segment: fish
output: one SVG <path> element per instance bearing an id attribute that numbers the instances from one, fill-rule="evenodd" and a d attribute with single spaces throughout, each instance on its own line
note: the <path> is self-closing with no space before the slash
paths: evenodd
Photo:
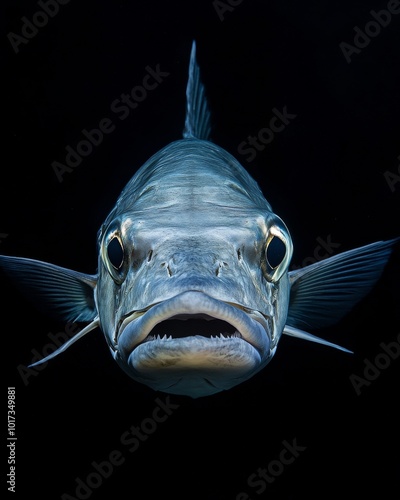
<path id="1" fill-rule="evenodd" d="M 314 342 L 351 354 L 350 350 L 316 336 L 310 332 L 333 325 L 349 312 L 372 288 L 380 277 L 399 238 L 376 242 L 344 252 L 295 270 L 289 269 L 293 253 L 293 243 L 288 227 L 274 211 L 256 182 L 235 157 L 211 141 L 211 115 L 196 56 L 196 44 L 194 40 L 191 51 L 186 92 L 186 114 L 182 137 L 159 150 L 139 168 L 124 188 L 97 234 L 98 260 L 96 275 L 86 274 L 30 258 L 0 255 L 0 267 L 35 304 L 61 320 L 87 324 L 76 335 L 51 354 L 31 365 L 35 366 L 57 356 L 89 332 L 100 328 L 115 361 L 130 378 L 155 390 L 195 398 L 209 396 L 234 387 L 251 378 L 270 362 L 283 335 Z"/>

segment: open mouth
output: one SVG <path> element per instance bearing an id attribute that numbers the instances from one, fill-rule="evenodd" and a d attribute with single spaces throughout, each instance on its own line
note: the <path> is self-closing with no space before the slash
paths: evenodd
<path id="1" fill-rule="evenodd" d="M 154 327 L 149 335 L 145 338 L 144 342 L 159 340 L 165 340 L 182 339 L 187 337 L 196 335 L 211 339 L 218 338 L 224 339 L 236 337 L 241 338 L 240 333 L 231 324 L 226 321 L 218 319 L 205 315 L 177 315 L 159 323 Z"/>
<path id="2" fill-rule="evenodd" d="M 202 292 L 194 291 L 187 291 L 152 306 L 144 311 L 135 311 L 125 317 L 119 327 L 117 334 L 117 348 L 121 356 L 127 360 L 131 355 L 135 355 L 135 351 L 139 351 L 154 358 L 162 351 L 167 351 L 182 356 L 197 353 L 210 354 L 219 349 L 224 345 L 223 350 L 231 349 L 242 351 L 248 350 L 255 351 L 258 358 L 263 358 L 269 351 L 271 339 L 271 326 L 269 320 L 255 311 L 248 310 L 243 307 L 215 299 Z"/>

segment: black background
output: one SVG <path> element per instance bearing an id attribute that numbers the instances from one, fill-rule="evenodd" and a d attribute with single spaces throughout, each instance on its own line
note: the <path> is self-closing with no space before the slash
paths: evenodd
<path id="1" fill-rule="evenodd" d="M 0 253 L 36 258 L 87 273 L 96 273 L 96 233 L 127 181 L 150 155 L 181 135 L 184 119 L 187 70 L 192 39 L 197 41 L 199 61 L 213 117 L 213 140 L 238 158 L 259 183 L 267 199 L 290 228 L 295 248 L 293 264 L 299 266 L 316 251 L 318 237 L 341 245 L 335 252 L 399 235 L 399 182 L 391 189 L 383 173 L 399 174 L 400 13 L 348 63 L 338 44 L 353 43 L 355 25 L 362 29 L 372 18 L 369 10 L 386 8 L 387 1 L 244 1 L 219 16 L 211 0 L 185 2 L 71 1 L 15 54 L 6 34 L 21 34 L 22 16 L 31 19 L 40 8 L 36 2 L 2 1 L 1 17 L 2 115 Z M 152 415 L 159 395 L 129 379 L 113 362 L 100 330 L 91 333 L 24 383 L 18 369 L 32 361 L 32 348 L 41 352 L 51 333 L 63 331 L 65 325 L 40 313 L 2 277 L 1 326 L 6 374 L 4 400 L 7 386 L 16 386 L 17 468 L 17 498 L 37 497 L 59 499 L 66 493 L 77 499 L 75 477 L 84 481 L 93 470 L 92 463 L 107 460 L 111 451 L 120 450 L 125 460 L 90 496 L 93 500 L 109 498 L 234 500 L 243 491 L 252 499 L 335 498 L 345 492 L 360 498 L 375 488 L 382 498 L 396 498 L 400 484 L 398 388 L 400 357 L 357 395 L 349 379 L 351 373 L 363 376 L 364 358 L 373 361 L 381 351 L 380 342 L 394 342 L 399 333 L 398 250 L 373 292 L 336 326 L 316 333 L 355 351 L 354 356 L 298 340 L 284 337 L 271 364 L 251 380 L 227 392 L 196 400 L 171 396 L 170 402 L 180 406 L 133 454 L 119 441 L 122 434 Z M 117 128 L 72 172 L 58 182 L 50 163 L 64 160 L 66 145 L 74 146 L 83 138 L 80 130 L 96 128 L 102 118 L 112 118 Z M 268 125 L 273 108 L 284 108 L 297 117 L 249 164 L 237 151 L 239 143 Z M 123 122 L 109 109 L 112 101 L 142 82 L 147 64 L 170 74 Z M 283 439 L 307 448 L 261 493 L 247 484 L 249 476 L 279 457 Z M 6 489 L 6 465 L 2 488 Z"/>

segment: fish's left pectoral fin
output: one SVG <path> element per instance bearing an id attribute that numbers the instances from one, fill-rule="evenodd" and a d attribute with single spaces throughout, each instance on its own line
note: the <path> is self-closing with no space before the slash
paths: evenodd
<path id="1" fill-rule="evenodd" d="M 297 328 L 292 327 L 286 324 L 282 334 L 290 336 L 317 343 L 331 347 L 348 353 L 353 354 L 353 352 L 339 345 L 325 340 L 321 338 L 304 331 Z"/>
<path id="2" fill-rule="evenodd" d="M 41 261 L 25 258 L 0 255 L 0 267 L 14 281 L 16 285 L 38 308 L 60 320 L 76 322 L 86 322 L 95 320 L 97 313 L 94 297 L 94 291 L 97 280 L 96 276 L 84 274 Z"/>
<path id="3" fill-rule="evenodd" d="M 337 322 L 347 313 L 367 294 L 378 280 L 382 273 L 396 244 L 400 242 L 400 237 L 392 240 L 377 242 L 339 254 L 289 273 L 289 277 L 291 285 L 288 314 L 286 324 L 295 329 L 308 329 L 322 328 L 332 325 Z"/>

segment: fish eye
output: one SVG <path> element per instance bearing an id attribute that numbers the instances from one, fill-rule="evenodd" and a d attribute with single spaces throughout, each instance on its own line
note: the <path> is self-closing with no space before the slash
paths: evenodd
<path id="1" fill-rule="evenodd" d="M 265 245 L 265 251 L 264 258 L 262 262 L 262 268 L 267 281 L 275 283 L 280 279 L 288 267 L 292 256 L 293 247 L 290 235 L 284 223 L 280 220 L 276 220 L 276 223 L 269 228 L 267 239 Z"/>
<path id="2" fill-rule="evenodd" d="M 124 249 L 124 245 L 122 236 L 120 232 L 120 225 L 115 222 L 108 229 L 103 236 L 101 244 L 101 251 L 100 251 L 102 260 L 108 272 L 116 284 L 122 284 L 126 276 L 128 268 L 127 255 Z"/>
<path id="3" fill-rule="evenodd" d="M 266 253 L 266 258 L 270 267 L 275 270 L 283 260 L 286 254 L 286 245 L 279 237 L 273 236 L 271 240 L 267 242 Z"/>
<path id="4" fill-rule="evenodd" d="M 108 242 L 107 249 L 107 255 L 110 262 L 113 267 L 117 270 L 121 269 L 124 259 L 124 250 L 120 238 L 116 235 Z"/>

